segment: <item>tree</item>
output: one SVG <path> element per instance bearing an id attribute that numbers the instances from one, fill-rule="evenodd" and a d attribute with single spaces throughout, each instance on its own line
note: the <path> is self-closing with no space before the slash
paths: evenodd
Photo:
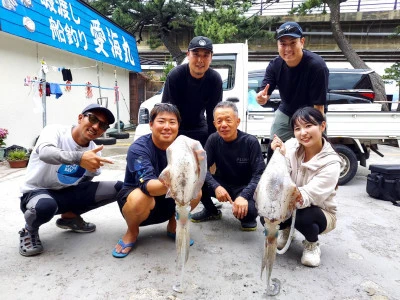
<path id="1" fill-rule="evenodd" d="M 175 36 L 182 30 L 194 30 L 196 35 L 205 35 L 211 38 L 215 43 L 232 42 L 243 42 L 250 37 L 263 37 L 272 38 L 272 35 L 262 28 L 278 20 L 275 18 L 269 19 L 263 24 L 258 16 L 253 16 L 246 19 L 243 15 L 258 0 L 250 0 L 235 1 L 231 0 L 188 0 L 184 1 L 174 0 L 96 0 L 88 3 L 102 13 L 110 18 L 119 25 L 136 36 L 138 44 L 143 41 L 142 32 L 145 27 L 150 31 L 150 38 L 146 41 L 152 49 L 164 44 L 173 58 L 178 64 L 184 59 L 184 55 L 176 42 Z M 265 4 L 271 4 L 280 0 L 265 0 Z M 197 6 L 197 10 L 193 9 Z"/>
<path id="2" fill-rule="evenodd" d="M 251 37 L 266 37 L 269 39 L 273 39 L 273 34 L 268 31 L 263 29 L 265 26 L 275 23 L 280 19 L 276 18 L 268 18 L 263 24 L 258 16 L 254 15 L 247 18 L 243 15 L 250 9 L 254 1 L 214 0 L 216 1 L 206 1 L 213 7 L 205 9 L 196 19 L 194 31 L 196 35 L 204 35 L 210 38 L 215 43 L 238 42 L 244 42 Z"/>
<path id="3" fill-rule="evenodd" d="M 196 19 L 195 24 L 195 35 L 204 35 L 208 37 L 215 43 L 223 43 L 227 37 L 231 36 L 235 36 L 238 32 L 238 27 L 235 25 L 242 21 L 241 13 L 239 8 L 235 5 L 233 0 L 229 4 L 227 8 L 224 8 L 222 4 L 222 0 L 217 0 L 215 10 L 211 11 L 205 11 Z M 242 10 L 246 10 L 246 6 L 244 6 Z"/>
<path id="4" fill-rule="evenodd" d="M 400 25 L 395 28 L 395 32 L 394 33 L 391 37 L 400 35 Z"/>
<path id="5" fill-rule="evenodd" d="M 168 58 L 170 59 L 164 64 L 162 75 L 159 80 L 165 82 L 169 73 L 175 66 L 174 62 L 173 62 L 172 58 Z"/>
<path id="6" fill-rule="evenodd" d="M 313 9 L 322 7 L 326 4 L 330 10 L 330 24 L 334 39 L 349 62 L 354 68 L 366 69 L 370 69 L 367 64 L 363 61 L 357 53 L 352 47 L 348 40 L 343 33 L 340 22 L 340 4 L 348 0 L 307 0 L 294 9 L 289 13 L 296 13 L 303 15 L 312 12 Z M 387 100 L 384 83 L 382 79 L 375 71 L 371 76 L 372 83 L 374 88 L 375 96 L 374 101 L 385 101 Z M 387 103 L 382 103 L 382 110 L 388 111 L 388 107 Z"/>
<path id="7" fill-rule="evenodd" d="M 399 88 L 399 100 L 400 102 L 400 62 L 397 62 L 390 67 L 385 69 L 385 74 L 381 77 L 384 79 L 389 80 L 393 80 L 397 82 L 396 86 L 398 86 Z M 397 111 L 400 111 L 400 103 L 398 103 L 397 107 Z"/>
<path id="8" fill-rule="evenodd" d="M 143 41 L 142 32 L 145 26 L 151 26 L 153 34 L 150 44 L 157 45 L 157 42 L 153 39 L 160 39 L 175 60 L 179 63 L 183 60 L 182 52 L 175 40 L 175 34 L 180 31 L 178 30 L 192 28 L 197 12 L 193 10 L 189 3 L 183 1 L 171 0 L 155 0 L 151 1 L 143 0 L 97 0 L 89 4 L 102 13 L 110 18 L 119 25 L 136 36 L 138 44 Z"/>

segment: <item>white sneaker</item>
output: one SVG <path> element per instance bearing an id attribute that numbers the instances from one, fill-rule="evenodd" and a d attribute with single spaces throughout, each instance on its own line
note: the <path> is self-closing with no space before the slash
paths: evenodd
<path id="1" fill-rule="evenodd" d="M 312 267 L 316 267 L 319 266 L 320 262 L 320 258 L 321 252 L 318 242 L 309 242 L 306 240 L 303 241 L 304 248 L 301 260 L 301 263 L 306 266 Z"/>
<path id="2" fill-rule="evenodd" d="M 286 228 L 282 230 L 279 230 L 278 232 L 277 245 L 277 249 L 280 250 L 284 248 L 289 238 L 290 232 L 290 227 Z M 293 236 L 292 239 L 294 236 L 293 234 Z"/>

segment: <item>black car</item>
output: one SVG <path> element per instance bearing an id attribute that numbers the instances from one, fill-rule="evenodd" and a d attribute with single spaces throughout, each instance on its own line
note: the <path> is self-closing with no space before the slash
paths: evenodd
<path id="1" fill-rule="evenodd" d="M 334 104 L 344 104 L 367 103 L 372 103 L 375 96 L 370 76 L 375 71 L 366 69 L 329 68 L 329 80 L 327 98 L 327 105 Z M 258 93 L 261 87 L 265 72 L 265 69 L 261 70 L 249 71 L 248 76 L 249 96 L 250 98 L 250 93 Z M 280 100 L 279 90 L 275 89 L 271 96 L 270 100 L 262 107 L 267 108 L 275 110 L 279 107 Z"/>

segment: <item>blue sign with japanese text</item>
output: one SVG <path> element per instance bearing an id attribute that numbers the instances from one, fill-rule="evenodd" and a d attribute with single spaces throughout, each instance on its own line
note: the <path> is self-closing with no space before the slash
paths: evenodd
<path id="1" fill-rule="evenodd" d="M 93 10 L 88 6 L 77 0 L 2 0 L 0 8 L 0 30 L 27 39 L 64 50 L 115 66 L 141 73 L 140 61 L 134 37 Z"/>

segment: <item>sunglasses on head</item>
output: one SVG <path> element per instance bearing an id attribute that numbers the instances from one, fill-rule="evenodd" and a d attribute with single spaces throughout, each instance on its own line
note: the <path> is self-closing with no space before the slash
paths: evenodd
<path id="1" fill-rule="evenodd" d="M 89 122 L 93 125 L 99 123 L 99 128 L 105 131 L 109 128 L 110 128 L 109 124 L 105 122 L 100 121 L 94 114 L 90 113 L 85 113 L 84 116 L 88 117 Z"/>
<path id="2" fill-rule="evenodd" d="M 278 37 L 284 34 L 295 33 L 301 36 L 302 36 L 301 30 L 296 26 L 294 26 L 290 25 L 283 28 L 279 29 L 276 30 L 276 37 Z"/>
<path id="3" fill-rule="evenodd" d="M 176 108 L 177 107 L 173 104 L 169 103 L 157 103 L 153 106 L 156 107 L 163 107 L 163 106 Z"/>

